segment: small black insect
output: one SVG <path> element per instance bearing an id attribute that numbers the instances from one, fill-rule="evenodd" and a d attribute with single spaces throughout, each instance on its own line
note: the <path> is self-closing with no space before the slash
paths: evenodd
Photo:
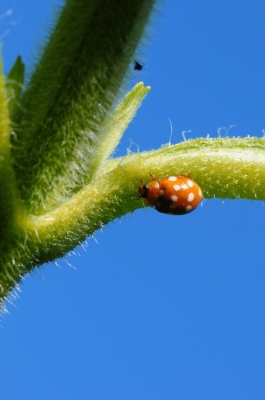
<path id="1" fill-rule="evenodd" d="M 138 62 L 135 60 L 134 63 L 134 70 L 138 70 L 139 71 L 143 69 L 143 65 L 142 65 Z"/>

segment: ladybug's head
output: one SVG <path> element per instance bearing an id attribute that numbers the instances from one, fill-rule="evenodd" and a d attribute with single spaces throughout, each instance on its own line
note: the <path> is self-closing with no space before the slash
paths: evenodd
<path id="1" fill-rule="evenodd" d="M 146 198 L 148 193 L 148 189 L 149 190 L 147 186 L 148 185 L 144 185 L 142 179 L 140 182 L 140 186 L 138 187 L 139 199 L 142 198 Z"/>
<path id="2" fill-rule="evenodd" d="M 142 180 L 141 180 L 139 188 L 138 187 L 139 198 L 144 198 L 144 200 L 145 204 L 151 207 L 155 207 L 159 198 L 160 192 L 160 187 L 159 182 L 155 177 L 154 180 L 146 185 L 143 184 Z"/>

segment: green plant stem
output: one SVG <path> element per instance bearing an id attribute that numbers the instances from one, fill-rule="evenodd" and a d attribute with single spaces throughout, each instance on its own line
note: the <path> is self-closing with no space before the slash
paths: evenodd
<path id="1" fill-rule="evenodd" d="M 199 183 L 203 189 L 205 198 L 217 197 L 226 198 L 244 198 L 265 200 L 265 142 L 261 139 L 198 139 L 191 142 L 187 142 L 146 153 L 140 153 L 111 161 L 104 166 L 110 171 L 102 175 L 55 210 L 42 216 L 30 216 L 25 223 L 29 237 L 37 235 L 40 243 L 38 254 L 46 248 L 50 248 L 48 258 L 39 259 L 41 263 L 51 260 L 61 255 L 61 248 L 66 253 L 73 248 L 73 238 L 76 234 L 75 246 L 92 233 L 112 220 L 142 207 L 144 202 L 137 199 L 137 189 L 139 185 L 139 180 L 150 181 L 149 171 L 160 177 L 172 174 L 179 174 L 183 173 L 189 175 Z"/>
<path id="2" fill-rule="evenodd" d="M 30 272 L 34 267 L 62 256 L 79 244 L 88 236 L 111 221 L 144 206 L 142 200 L 137 200 L 137 190 L 140 178 L 146 182 L 150 181 L 149 172 L 161 177 L 172 174 L 178 174 L 183 173 L 189 175 L 201 185 L 205 198 L 215 197 L 228 198 L 243 198 L 265 200 L 265 143 L 263 139 L 248 138 L 244 139 L 199 139 L 192 141 L 188 141 L 172 146 L 165 146 L 156 151 L 140 153 L 107 161 L 99 175 L 94 177 L 93 181 L 54 210 L 41 216 L 29 215 L 24 219 L 18 244 L 7 256 L 6 264 L 11 268 L 10 260 L 16 258 L 16 264 L 12 266 L 12 274 L 7 274 L 5 268 L 0 271 L 0 281 L 2 285 L 2 296 L 7 295 L 10 289 L 26 272 Z"/>

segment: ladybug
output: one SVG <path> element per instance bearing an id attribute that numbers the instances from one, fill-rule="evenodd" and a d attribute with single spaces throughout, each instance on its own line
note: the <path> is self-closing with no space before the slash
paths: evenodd
<path id="1" fill-rule="evenodd" d="M 150 173 L 152 180 L 153 181 L 145 185 L 142 180 L 138 190 L 139 198 L 144 198 L 145 204 L 156 209 L 159 212 L 172 215 L 183 215 L 195 210 L 204 197 L 200 186 L 186 175 L 169 176 L 160 180 Z"/>

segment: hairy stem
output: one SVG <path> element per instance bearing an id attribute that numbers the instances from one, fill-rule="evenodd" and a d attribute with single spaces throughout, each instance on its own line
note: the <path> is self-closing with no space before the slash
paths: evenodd
<path id="1" fill-rule="evenodd" d="M 186 142 L 151 152 L 137 154 L 109 161 L 105 166 L 109 172 L 96 177 L 94 181 L 55 210 L 39 217 L 32 216 L 28 218 L 25 224 L 29 237 L 37 235 L 40 243 L 38 255 L 44 250 L 43 260 L 40 257 L 40 264 L 60 256 L 62 247 L 66 253 L 89 235 L 110 221 L 144 206 L 143 202 L 137 199 L 137 189 L 139 185 L 139 180 L 144 179 L 147 183 L 150 179 L 149 171 L 160 177 L 172 174 L 179 174 L 183 173 L 189 175 L 199 183 L 203 190 L 205 198 L 219 197 L 224 198 L 244 198 L 265 200 L 264 186 L 265 182 L 265 142 L 261 139 L 198 139 L 191 142 Z M 50 248 L 45 254 L 45 248 Z"/>
<path id="2" fill-rule="evenodd" d="M 35 266 L 62 256 L 79 244 L 89 235 L 109 222 L 126 214 L 144 206 L 142 201 L 137 199 L 137 190 L 140 178 L 146 182 L 150 181 L 149 172 L 161 177 L 168 175 L 183 173 L 189 175 L 199 183 L 203 190 L 205 197 L 242 198 L 265 200 L 265 143 L 263 139 L 248 138 L 244 139 L 199 139 L 192 141 L 188 141 L 172 146 L 167 146 L 155 151 L 135 154 L 115 159 L 109 159 L 100 170 L 100 174 L 95 175 L 92 182 L 55 209 L 40 216 L 30 215 L 25 217 L 17 233 L 18 237 L 17 243 L 7 255 L 6 267 L 0 271 L 0 277 L 2 296 L 6 296 L 9 291 L 21 278 L 27 272 L 31 271 Z M 12 263 L 15 258 L 16 262 Z"/>

